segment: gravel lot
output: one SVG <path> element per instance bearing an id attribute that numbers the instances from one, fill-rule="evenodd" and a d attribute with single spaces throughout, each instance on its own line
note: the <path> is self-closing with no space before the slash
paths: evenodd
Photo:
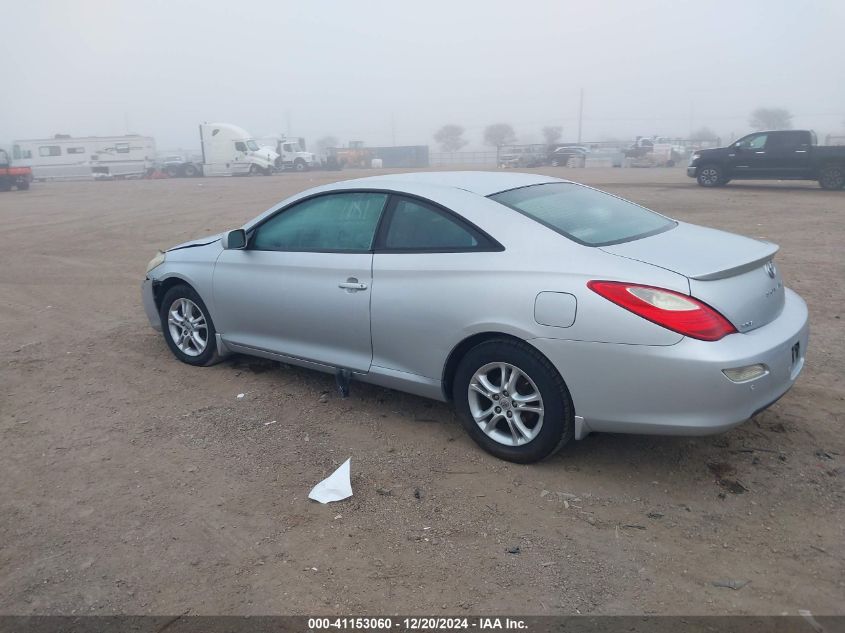
<path id="1" fill-rule="evenodd" d="M 157 249 L 234 227 L 292 193 L 317 184 L 372 172 L 316 173 L 250 178 L 34 184 L 31 191 L 0 194 L 3 245 L 0 251 L 0 613 L 312 614 L 316 613 L 711 614 L 845 613 L 845 434 L 845 326 L 845 192 L 824 192 L 812 183 L 733 183 L 724 189 L 702 190 L 680 170 L 550 170 L 546 172 L 590 183 L 680 219 L 769 239 L 782 245 L 777 260 L 785 279 L 811 306 L 811 339 L 805 371 L 794 389 L 769 410 L 725 435 L 698 439 L 592 435 L 540 465 L 518 466 L 490 458 L 465 436 L 449 406 L 357 383 L 346 401 L 337 396 L 330 376 L 240 356 L 203 370 L 178 363 L 143 316 L 138 292 L 145 265 Z M 306 500 L 309 488 L 351 455 L 354 498 L 327 507 Z M 725 580 L 750 581 L 740 590 L 713 585 Z"/>

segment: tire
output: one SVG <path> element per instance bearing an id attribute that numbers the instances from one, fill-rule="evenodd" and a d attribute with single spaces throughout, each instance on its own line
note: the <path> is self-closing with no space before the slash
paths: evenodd
<path id="1" fill-rule="evenodd" d="M 5 192 L 7 192 L 11 190 L 12 186 L 12 184 L 10 180 L 6 178 L 0 178 L 0 191 Z"/>
<path id="2" fill-rule="evenodd" d="M 533 463 L 553 455 L 574 436 L 574 409 L 568 389 L 558 372 L 544 356 L 525 343 L 504 339 L 494 339 L 482 343 L 470 350 L 461 360 L 456 371 L 453 386 L 454 401 L 465 428 L 472 439 L 488 452 L 501 459 L 518 463 Z M 518 371 L 514 388 L 508 393 L 502 386 L 500 365 L 504 365 L 507 379 Z M 523 399 L 521 405 L 513 403 L 513 394 L 524 396 L 539 394 L 538 398 Z M 487 377 L 486 383 L 495 389 L 490 392 L 478 378 L 480 374 Z M 540 409 L 542 414 L 529 409 Z M 488 395 L 482 395 L 479 391 L 486 391 Z M 521 425 L 522 431 L 516 430 Z"/>
<path id="3" fill-rule="evenodd" d="M 191 164 L 186 164 L 183 169 L 183 173 L 185 177 L 196 177 L 199 173 L 199 171 L 195 165 Z"/>
<path id="4" fill-rule="evenodd" d="M 560 164 L 558 160 L 557 159 L 553 159 L 551 162 L 551 166 L 556 167 L 558 167 Z"/>
<path id="5" fill-rule="evenodd" d="M 207 307 L 194 289 L 187 285 L 180 284 L 169 289 L 161 300 L 159 314 L 166 343 L 176 358 L 189 365 L 204 366 L 212 364 L 219 360 L 216 345 L 216 330 Z M 204 326 L 195 326 L 190 329 L 192 333 L 184 345 L 173 338 L 181 331 L 177 317 L 183 317 L 187 312 L 194 316 L 192 323 L 199 324 L 201 316 Z M 176 320 L 171 325 L 170 320 L 171 313 L 175 313 Z M 205 342 L 203 347 L 196 343 L 204 338 Z"/>
<path id="6" fill-rule="evenodd" d="M 698 184 L 703 187 L 716 187 L 721 186 L 728 181 L 725 179 L 723 169 L 717 165 L 702 165 L 698 170 L 697 179 Z"/>
<path id="7" fill-rule="evenodd" d="M 20 192 L 21 191 L 29 190 L 30 186 L 30 181 L 27 179 L 22 179 L 24 180 L 19 180 L 17 184 L 17 188 Z"/>
<path id="8" fill-rule="evenodd" d="M 818 181 L 820 186 L 826 190 L 838 190 L 845 187 L 845 166 L 841 165 L 826 165 L 820 171 Z"/>
<path id="9" fill-rule="evenodd" d="M 307 169 L 307 165 L 305 161 L 301 159 L 296 159 L 294 162 L 294 167 L 295 171 L 302 172 L 306 171 Z"/>

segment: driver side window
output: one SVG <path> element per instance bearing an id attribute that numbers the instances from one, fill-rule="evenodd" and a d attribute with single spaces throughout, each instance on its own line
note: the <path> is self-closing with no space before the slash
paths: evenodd
<path id="1" fill-rule="evenodd" d="M 241 141 L 237 141 L 236 143 L 235 141 L 235 147 L 236 151 L 242 152 L 246 152 L 247 148 L 245 143 Z"/>
<path id="2" fill-rule="evenodd" d="M 376 228 L 388 194 L 368 192 L 351 192 L 325 195 L 312 198 L 287 208 L 259 226 L 253 234 L 249 248 L 253 250 L 279 251 L 348 252 L 365 252 L 371 250 Z"/>
<path id="3" fill-rule="evenodd" d="M 759 134 L 746 138 L 739 143 L 739 147 L 743 148 L 755 150 L 763 149 L 765 147 L 768 136 L 767 134 Z"/>

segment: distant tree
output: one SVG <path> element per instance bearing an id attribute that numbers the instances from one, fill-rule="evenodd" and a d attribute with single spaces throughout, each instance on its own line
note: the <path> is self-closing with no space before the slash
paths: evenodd
<path id="1" fill-rule="evenodd" d="M 441 127 L 433 136 L 434 140 L 440 145 L 441 151 L 446 152 L 456 152 L 466 145 L 467 141 L 462 138 L 464 133 L 464 128 L 458 125 L 448 124 Z"/>
<path id="2" fill-rule="evenodd" d="M 691 133 L 691 139 L 705 141 L 716 141 L 719 139 L 718 135 L 714 132 L 708 127 L 703 126 Z"/>
<path id="3" fill-rule="evenodd" d="M 336 136 L 328 135 L 319 139 L 315 142 L 315 146 L 319 152 L 323 152 L 329 148 L 335 147 L 339 147 L 339 141 Z"/>
<path id="4" fill-rule="evenodd" d="M 499 123 L 486 126 L 484 132 L 484 142 L 486 145 L 497 146 L 513 143 L 516 139 L 514 131 L 511 125 L 504 123 Z"/>
<path id="5" fill-rule="evenodd" d="M 792 115 L 788 110 L 781 108 L 758 108 L 752 112 L 749 122 L 750 126 L 756 130 L 769 130 L 790 129 L 792 125 Z"/>
<path id="6" fill-rule="evenodd" d="M 552 145 L 559 142 L 562 137 L 563 133 L 563 128 L 560 126 L 546 126 L 542 128 L 542 133 L 544 138 L 547 145 Z"/>

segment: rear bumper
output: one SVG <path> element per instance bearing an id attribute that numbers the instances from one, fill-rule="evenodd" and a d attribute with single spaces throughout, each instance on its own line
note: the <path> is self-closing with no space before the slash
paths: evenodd
<path id="1" fill-rule="evenodd" d="M 534 339 L 529 341 L 555 364 L 569 387 L 577 415 L 584 418 L 585 433 L 591 431 L 678 435 L 705 435 L 725 431 L 771 405 L 791 388 L 803 368 L 808 339 L 808 315 L 806 303 L 795 293 L 787 288 L 784 310 L 775 321 L 750 332 L 730 335 L 717 342 L 708 342 L 687 338 L 674 345 L 666 346 L 627 345 L 547 339 Z M 735 384 L 723 374 L 722 370 L 757 364 L 766 364 L 769 373 L 749 382 Z M 798 343 L 798 357 L 793 360 L 792 349 Z"/>
<path id="2" fill-rule="evenodd" d="M 147 278 L 142 282 L 141 291 L 142 304 L 146 315 L 150 323 L 151 327 L 158 331 L 162 331 L 161 322 L 155 302 L 153 287 L 153 281 Z"/>

